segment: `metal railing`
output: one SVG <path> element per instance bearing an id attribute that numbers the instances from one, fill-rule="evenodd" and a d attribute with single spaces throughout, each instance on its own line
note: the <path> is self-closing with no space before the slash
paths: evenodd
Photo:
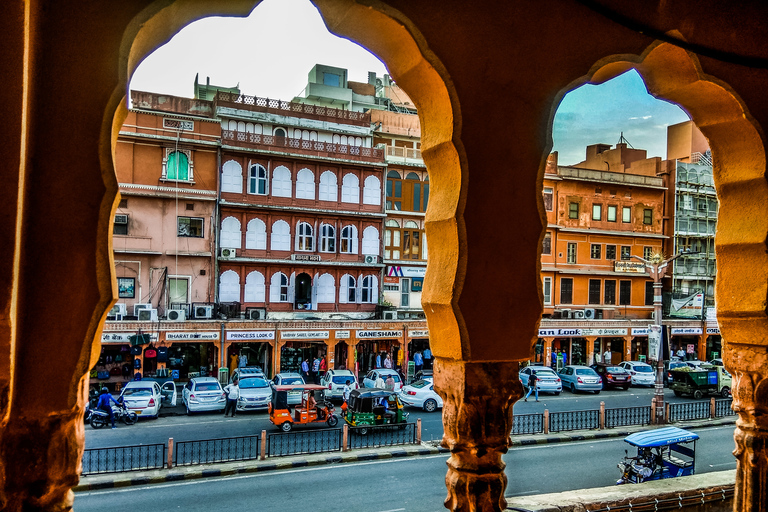
<path id="1" fill-rule="evenodd" d="M 722 417 L 736 415 L 736 411 L 733 411 L 732 407 L 733 399 L 715 399 L 715 417 Z"/>
<path id="2" fill-rule="evenodd" d="M 176 442 L 173 457 L 174 466 L 183 466 L 207 463 L 251 460 L 259 458 L 260 452 L 260 436 L 245 436 L 241 437 L 224 438 L 205 440 Z"/>
<path id="3" fill-rule="evenodd" d="M 584 410 L 580 411 L 556 412 L 550 413 L 550 419 L 549 432 L 555 432 L 592 429 L 598 429 L 600 426 L 599 418 L 600 414 L 600 410 Z"/>
<path id="4" fill-rule="evenodd" d="M 711 405 L 710 401 L 671 403 L 669 405 L 669 421 L 671 422 L 684 420 L 707 419 L 711 417 Z"/>
<path id="5" fill-rule="evenodd" d="M 606 409 L 605 427 L 610 428 L 635 425 L 647 425 L 651 423 L 651 418 L 652 408 L 649 406 L 643 406 L 639 407 L 618 408 L 610 409 Z"/>
<path id="6" fill-rule="evenodd" d="M 514 415 L 513 420 L 513 425 L 512 434 L 536 434 L 544 432 L 544 414 L 523 414 L 521 415 Z"/>
<path id="7" fill-rule="evenodd" d="M 341 451 L 342 447 L 342 429 L 338 428 L 331 429 L 317 429 L 297 431 L 285 433 L 267 433 L 267 448 L 266 453 L 268 457 L 283 456 L 301 454 L 311 454 L 324 452 Z"/>
<path id="8" fill-rule="evenodd" d="M 84 450 L 82 461 L 82 475 L 89 475 L 163 468 L 166 462 L 166 444 L 152 444 L 123 447 L 115 447 Z"/>
<path id="9" fill-rule="evenodd" d="M 363 448 L 370 448 L 399 445 L 412 444 L 416 443 L 416 425 L 411 423 L 396 425 L 382 425 L 362 427 L 349 427 L 349 434 L 348 445 L 350 449 Z"/>

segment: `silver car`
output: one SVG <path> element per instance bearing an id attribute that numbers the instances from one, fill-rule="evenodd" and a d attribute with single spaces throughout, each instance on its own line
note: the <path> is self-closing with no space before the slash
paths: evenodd
<path id="1" fill-rule="evenodd" d="M 522 384 L 527 387 L 529 377 L 532 371 L 535 371 L 538 379 L 538 387 L 540 392 L 548 392 L 559 395 L 562 390 L 562 383 L 560 378 L 551 368 L 543 366 L 527 366 L 520 371 L 520 379 Z"/>
<path id="2" fill-rule="evenodd" d="M 568 389 L 573 393 L 580 391 L 593 391 L 598 395 L 602 389 L 602 378 L 591 368 L 586 366 L 572 365 L 564 367 L 559 373 L 562 383 L 563 388 Z"/>
<path id="3" fill-rule="evenodd" d="M 271 400 L 271 388 L 267 380 L 261 377 L 244 376 L 238 383 L 240 394 L 236 407 L 237 411 L 264 409 L 268 408 Z"/>
<path id="4" fill-rule="evenodd" d="M 222 388 L 217 379 L 212 377 L 196 377 L 189 380 L 183 389 L 182 398 L 188 414 L 201 411 L 224 411 L 226 404 L 226 399 Z"/>
<path id="5" fill-rule="evenodd" d="M 284 372 L 282 373 L 278 373 L 271 381 L 276 385 L 294 385 L 305 384 L 304 380 L 300 374 L 292 372 Z M 287 404 L 290 405 L 297 405 L 302 403 L 302 392 L 298 389 L 297 391 L 288 391 Z"/>

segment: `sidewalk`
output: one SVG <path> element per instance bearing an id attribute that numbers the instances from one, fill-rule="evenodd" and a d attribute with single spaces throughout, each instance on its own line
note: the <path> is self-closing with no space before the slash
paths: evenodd
<path id="1" fill-rule="evenodd" d="M 263 460 L 255 460 L 176 467 L 169 469 L 125 472 L 81 477 L 78 485 L 73 488 L 75 492 L 142 485 L 267 471 L 352 462 L 430 455 L 441 453 L 447 454 L 448 450 L 439 446 L 438 440 L 418 445 L 397 446 L 374 449 L 360 449 L 343 452 L 330 452 L 308 455 L 300 455 L 270 458 Z M 575 431 L 565 433 L 512 436 L 512 447 L 586 440 L 624 437 L 635 432 L 652 428 L 652 426 L 634 426 L 602 430 Z M 736 417 L 732 416 L 723 418 L 681 422 L 674 424 L 682 428 L 695 429 L 713 426 L 734 425 Z"/>

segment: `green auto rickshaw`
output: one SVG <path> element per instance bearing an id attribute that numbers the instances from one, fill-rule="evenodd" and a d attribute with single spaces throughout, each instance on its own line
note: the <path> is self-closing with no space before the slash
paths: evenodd
<path id="1" fill-rule="evenodd" d="M 405 426 L 409 414 L 406 413 L 396 391 L 380 389 L 363 388 L 351 391 L 346 409 L 343 415 L 344 420 L 350 427 L 354 427 L 352 431 L 365 436 L 368 432 L 368 426 L 389 425 Z"/>

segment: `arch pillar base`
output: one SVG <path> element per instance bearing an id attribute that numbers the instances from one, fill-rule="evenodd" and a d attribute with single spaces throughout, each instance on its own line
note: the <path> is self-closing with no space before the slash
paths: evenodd
<path id="1" fill-rule="evenodd" d="M 524 393 L 518 377 L 518 363 L 510 361 L 474 363 L 435 357 L 434 376 L 435 388 L 444 400 L 443 415 L 444 435 L 441 445 L 451 451 L 446 478 L 448 495 L 444 503 L 449 510 L 456 511 L 480 510 L 485 511 L 503 511 L 506 507 L 504 493 L 507 483 L 502 456 L 509 450 L 513 416 L 513 405 Z"/>

